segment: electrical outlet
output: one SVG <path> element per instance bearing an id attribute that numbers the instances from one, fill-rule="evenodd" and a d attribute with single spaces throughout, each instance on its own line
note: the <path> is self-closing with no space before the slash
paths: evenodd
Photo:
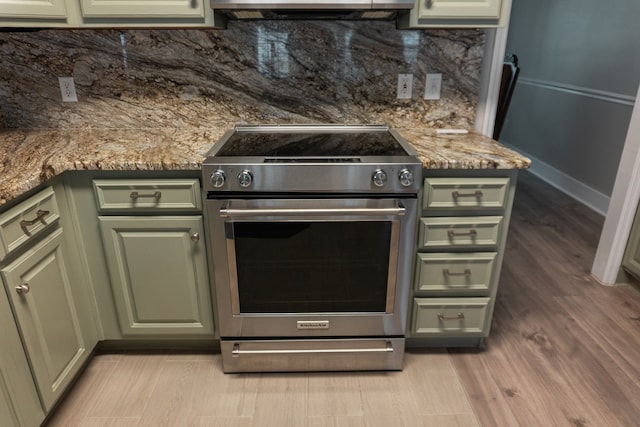
<path id="1" fill-rule="evenodd" d="M 61 94 L 63 102 L 78 102 L 77 94 L 76 91 L 73 77 L 58 77 Z"/>
<path id="2" fill-rule="evenodd" d="M 398 76 L 397 95 L 397 99 L 411 99 L 412 95 L 412 91 L 413 75 L 411 74 L 399 74 Z"/>
<path id="3" fill-rule="evenodd" d="M 431 73 L 426 75 L 425 87 L 424 100 L 439 100 L 440 98 L 442 78 L 442 74 L 438 73 Z"/>

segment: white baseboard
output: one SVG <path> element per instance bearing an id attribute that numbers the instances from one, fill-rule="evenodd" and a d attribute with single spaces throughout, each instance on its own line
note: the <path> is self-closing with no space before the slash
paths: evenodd
<path id="1" fill-rule="evenodd" d="M 537 158 L 506 142 L 501 140 L 502 144 L 514 150 L 531 159 L 531 163 L 530 172 L 559 190 L 585 205 L 604 217 L 606 214 L 610 201 L 610 197 L 592 188 Z"/>

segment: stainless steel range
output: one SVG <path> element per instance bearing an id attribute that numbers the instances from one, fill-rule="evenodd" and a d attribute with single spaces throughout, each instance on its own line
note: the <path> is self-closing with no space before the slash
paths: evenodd
<path id="1" fill-rule="evenodd" d="M 360 125 L 347 126 L 325 125 L 262 125 L 258 126 L 239 126 L 225 134 L 213 147 L 203 165 L 203 178 L 210 235 L 209 244 L 215 272 L 215 291 L 224 372 L 270 371 L 377 370 L 399 370 L 402 365 L 416 221 L 417 201 L 422 166 L 415 152 L 398 133 L 384 126 Z"/>

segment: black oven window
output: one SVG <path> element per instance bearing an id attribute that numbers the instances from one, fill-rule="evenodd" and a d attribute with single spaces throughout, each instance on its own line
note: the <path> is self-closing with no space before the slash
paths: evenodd
<path id="1" fill-rule="evenodd" d="M 384 312 L 386 308 L 392 221 L 372 221 L 364 222 L 234 222 L 234 233 L 240 309 L 241 313 L 309 313 L 332 312 Z"/>

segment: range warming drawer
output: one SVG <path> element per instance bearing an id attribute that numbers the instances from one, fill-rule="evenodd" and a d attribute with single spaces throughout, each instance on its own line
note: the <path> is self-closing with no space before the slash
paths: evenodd
<path id="1" fill-rule="evenodd" d="M 223 369 L 225 373 L 250 372 L 335 371 L 390 370 L 402 370 L 405 338 L 381 338 L 379 339 L 336 339 L 298 340 L 293 339 L 281 340 L 223 340 L 220 345 L 223 356 Z"/>

